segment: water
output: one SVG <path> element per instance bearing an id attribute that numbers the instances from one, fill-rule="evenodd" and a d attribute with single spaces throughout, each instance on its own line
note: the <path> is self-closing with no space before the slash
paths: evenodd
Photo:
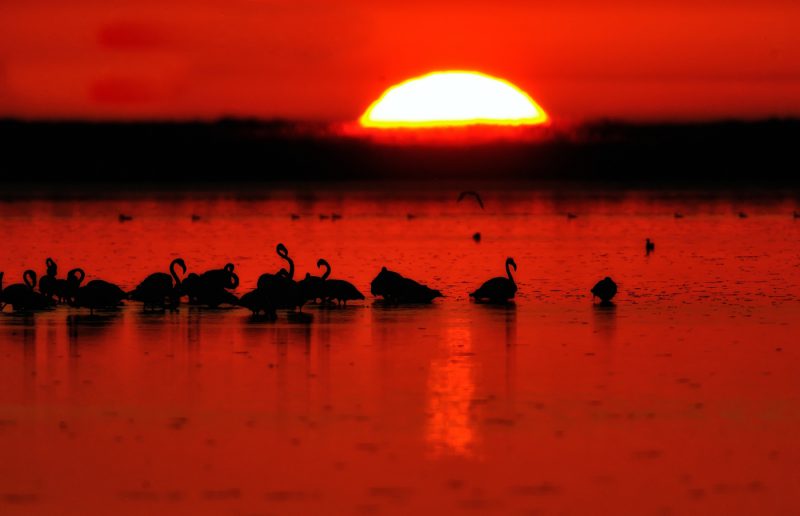
<path id="1" fill-rule="evenodd" d="M 797 377 L 800 327 L 800 221 L 793 220 L 794 199 L 778 196 L 748 200 L 736 195 L 713 197 L 687 192 L 592 195 L 587 193 L 485 192 L 486 211 L 467 201 L 455 203 L 456 192 L 285 193 L 178 197 L 121 194 L 113 201 L 24 200 L 0 204 L 1 233 L 0 266 L 8 286 L 32 265 L 41 274 L 47 255 L 57 260 L 61 277 L 74 266 L 128 288 L 180 255 L 194 272 L 234 262 L 241 279 L 240 294 L 253 287 L 259 274 L 283 267 L 273 248 L 285 242 L 302 276 L 323 256 L 333 267 L 332 277 L 351 280 L 369 299 L 341 309 L 307 306 L 302 316 L 281 314 L 277 322 L 253 321 L 245 309 L 211 310 L 185 306 L 175 314 L 143 314 L 138 304 L 95 317 L 65 306 L 44 314 L 0 316 L 0 511 L 5 514 L 331 514 L 335 513 L 684 514 L 786 514 L 800 511 L 796 465 L 800 459 L 800 382 Z M 368 284 L 383 265 L 440 289 L 446 295 L 431 306 L 394 308 L 372 303 Z M 465 295 L 489 277 L 501 275 L 507 255 L 519 264 L 517 304 L 505 307 L 474 305 Z M 608 274 L 621 285 L 615 308 L 594 307 L 587 289 Z M 644 237 L 655 240 L 656 252 L 645 256 Z M 132 222 L 119 223 L 119 212 L 134 215 Z M 341 220 L 319 218 L 339 212 Z"/>

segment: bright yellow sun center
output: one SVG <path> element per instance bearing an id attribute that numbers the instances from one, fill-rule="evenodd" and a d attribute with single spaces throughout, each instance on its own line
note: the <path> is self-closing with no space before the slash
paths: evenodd
<path id="1" fill-rule="evenodd" d="M 535 103 L 531 97 L 509 82 L 477 72 L 465 71 L 446 71 L 432 73 L 405 81 L 386 90 L 366 111 L 359 120 L 364 127 L 390 128 L 397 127 L 439 127 L 481 124 L 504 125 L 532 125 L 544 123 L 548 118 L 543 109 Z"/>

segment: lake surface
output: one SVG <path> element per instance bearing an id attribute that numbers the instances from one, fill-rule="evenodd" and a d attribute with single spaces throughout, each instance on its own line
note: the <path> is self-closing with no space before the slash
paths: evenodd
<path id="1" fill-rule="evenodd" d="M 301 276 L 324 257 L 333 265 L 332 277 L 351 280 L 368 298 L 339 309 L 308 304 L 301 315 L 280 312 L 278 322 L 256 321 L 243 309 L 211 310 L 183 305 L 178 313 L 146 314 L 134 302 L 117 312 L 97 315 L 64 306 L 45 313 L 0 315 L 0 511 L 4 514 L 661 514 L 800 514 L 800 220 L 793 219 L 797 196 L 668 192 L 484 192 L 485 211 L 469 199 L 457 204 L 457 192 L 400 191 L 316 192 L 286 190 L 275 193 L 243 192 L 178 196 L 116 193 L 113 200 L 21 200 L 0 203 L 0 266 L 7 284 L 19 282 L 26 267 L 42 273 L 48 255 L 57 261 L 61 278 L 74 266 L 129 289 L 180 255 L 196 273 L 232 262 L 241 279 L 238 295 L 252 289 L 259 275 L 285 266 L 275 252 L 277 242 L 286 244 Z M 374 303 L 368 285 L 383 265 L 441 290 L 446 295 L 429 306 L 389 307 Z M 516 259 L 519 290 L 515 305 L 490 306 L 471 304 L 466 294 L 502 270 L 507 256 Z M 621 286 L 614 307 L 593 306 L 589 288 L 607 274 Z M 655 240 L 655 253 L 644 255 L 644 237 Z M 120 224 L 120 212 L 134 217 Z"/>

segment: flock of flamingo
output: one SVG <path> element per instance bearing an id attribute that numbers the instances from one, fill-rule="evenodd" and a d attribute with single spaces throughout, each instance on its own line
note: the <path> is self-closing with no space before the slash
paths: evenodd
<path id="1" fill-rule="evenodd" d="M 53 309 L 58 303 L 91 310 L 116 309 L 126 300 L 141 302 L 145 311 L 175 310 L 185 297 L 189 304 L 216 308 L 222 305 L 239 306 L 249 309 L 253 315 L 276 319 L 278 309 L 299 310 L 308 302 L 342 305 L 354 300 L 364 300 L 365 296 L 349 281 L 330 278 L 331 266 L 325 259 L 319 259 L 317 266 L 326 270 L 322 276 L 314 276 L 308 273 L 301 280 L 296 280 L 294 263 L 285 245 L 279 242 L 275 251 L 289 266 L 274 273 L 260 275 L 255 289 L 238 297 L 231 291 L 238 287 L 239 279 L 231 262 L 222 268 L 186 275 L 187 267 L 184 259 L 176 258 L 169 264 L 169 272 L 156 272 L 148 276 L 129 292 L 110 282 L 96 278 L 83 285 L 85 273 L 81 268 L 71 269 L 65 278 L 58 278 L 58 266 L 52 258 L 46 259 L 46 272 L 38 281 L 36 272 L 29 269 L 23 273 L 23 282 L 3 287 L 3 273 L 0 271 L 0 311 L 9 306 L 15 311 L 35 311 Z M 441 296 L 441 292 L 383 267 L 371 283 L 371 293 L 391 304 L 428 303 Z M 515 260 L 508 258 L 505 264 L 506 276 L 489 279 L 469 295 L 478 302 L 507 303 L 515 297 L 517 286 L 511 271 L 518 269 Z M 610 278 L 604 278 L 592 290 L 592 294 L 608 304 L 616 293 L 617 287 Z"/>
<path id="2" fill-rule="evenodd" d="M 366 299 L 353 284 L 343 280 L 329 278 L 332 266 L 322 258 L 316 265 L 326 270 L 322 276 L 313 276 L 308 273 L 300 281 L 294 280 L 295 270 L 294 263 L 285 245 L 278 244 L 275 251 L 289 265 L 275 273 L 265 273 L 260 276 L 255 289 L 239 297 L 230 292 L 238 287 L 239 279 L 232 264 L 200 274 L 192 273 L 186 275 L 187 267 L 183 258 L 174 259 L 169 266 L 169 273 L 157 272 L 149 275 L 132 291 L 126 292 L 118 286 L 105 280 L 95 279 L 82 286 L 85 272 L 78 268 L 69 271 L 66 278 L 59 278 L 57 263 L 49 257 L 46 261 L 47 271 L 37 283 L 36 271 L 26 270 L 23 275 L 23 282 L 2 288 L 3 273 L 0 273 L 0 308 L 10 305 L 14 311 L 46 310 L 60 303 L 93 310 L 116 308 L 126 299 L 141 302 L 144 310 L 174 310 L 184 297 L 191 304 L 216 308 L 223 304 L 248 308 L 254 314 L 274 318 L 278 309 L 300 309 L 308 302 L 345 304 L 349 301 Z M 372 294 L 383 298 L 392 303 L 428 303 L 437 297 L 441 297 L 441 293 L 384 267 L 370 285 Z M 508 267 L 517 265 L 510 258 L 507 262 L 507 277 L 494 278 L 470 295 L 478 299 L 502 302 L 513 298 L 517 288 Z"/>

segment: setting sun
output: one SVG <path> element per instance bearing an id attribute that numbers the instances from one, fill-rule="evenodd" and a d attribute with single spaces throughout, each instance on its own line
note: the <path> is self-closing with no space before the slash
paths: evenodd
<path id="1" fill-rule="evenodd" d="M 477 72 L 467 71 L 442 71 L 410 79 L 389 88 L 367 109 L 360 119 L 362 126 L 382 128 L 463 126 L 481 124 L 496 125 L 534 125 L 546 122 L 549 118 L 542 108 L 526 93 L 507 81 Z"/>

